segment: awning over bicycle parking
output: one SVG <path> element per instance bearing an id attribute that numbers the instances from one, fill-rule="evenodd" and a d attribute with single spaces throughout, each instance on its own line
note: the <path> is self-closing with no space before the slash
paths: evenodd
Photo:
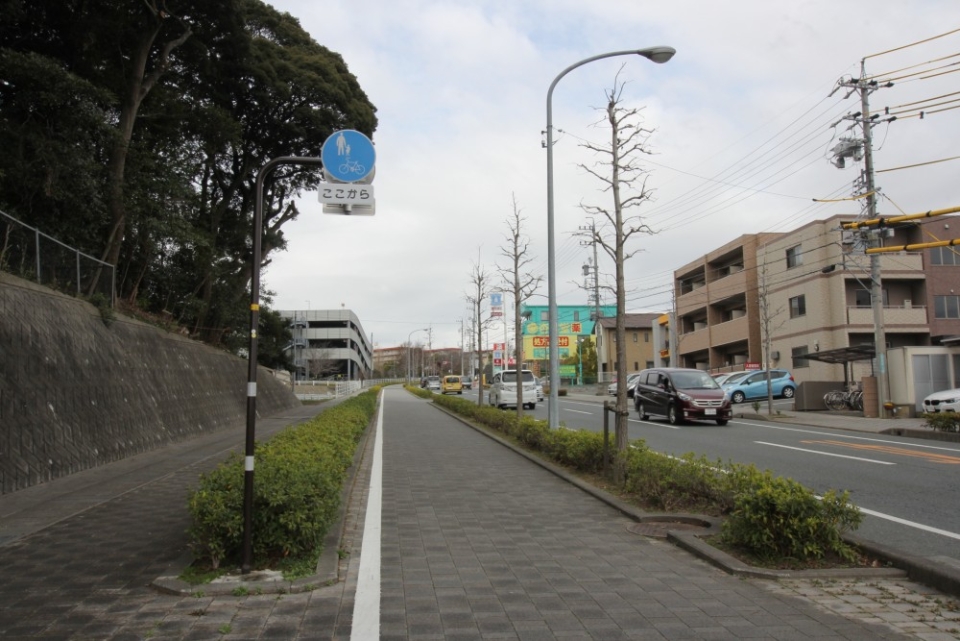
<path id="1" fill-rule="evenodd" d="M 875 356 L 875 349 L 873 344 L 861 344 L 848 347 L 809 353 L 802 357 L 808 360 L 814 360 L 834 364 L 839 364 L 843 365 L 844 371 L 844 386 L 847 387 L 850 382 L 850 373 L 848 370 L 848 363 L 855 361 L 868 360 L 872 361 Z M 872 363 L 871 364 L 871 374 L 874 374 Z"/>
<path id="2" fill-rule="evenodd" d="M 875 349 L 873 344 L 863 344 L 848 347 L 809 353 L 803 355 L 804 359 L 836 364 L 845 364 L 852 361 L 867 360 L 872 360 L 875 356 Z"/>

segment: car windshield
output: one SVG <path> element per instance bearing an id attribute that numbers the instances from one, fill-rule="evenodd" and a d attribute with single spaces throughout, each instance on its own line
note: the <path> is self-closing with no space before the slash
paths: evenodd
<path id="1" fill-rule="evenodd" d="M 450 383 L 456 383 L 460 381 L 460 378 L 456 376 L 450 376 L 446 377 L 445 382 Z"/>
<path id="2" fill-rule="evenodd" d="M 751 374 L 751 371 L 746 371 L 742 372 L 731 374 L 725 379 L 722 382 L 723 385 L 732 384 L 741 381 L 749 375 Z"/>
<path id="3" fill-rule="evenodd" d="M 502 381 L 505 383 L 516 383 L 517 379 L 517 372 L 514 370 L 508 370 L 503 372 L 502 377 Z M 535 378 L 532 371 L 524 370 L 522 373 L 522 378 L 523 382 L 534 382 Z"/>
<path id="4" fill-rule="evenodd" d="M 674 385 L 679 389 L 719 389 L 719 386 L 711 375 L 705 372 L 677 372 L 673 374 Z"/>

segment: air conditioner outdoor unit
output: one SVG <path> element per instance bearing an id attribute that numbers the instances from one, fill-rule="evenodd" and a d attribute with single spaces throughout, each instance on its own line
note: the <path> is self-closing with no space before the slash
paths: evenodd
<path id="1" fill-rule="evenodd" d="M 780 356 L 780 352 L 778 351 L 772 351 L 770 355 L 772 361 L 773 360 L 779 360 Z"/>
<path id="2" fill-rule="evenodd" d="M 911 309 L 912 307 L 912 300 L 910 299 L 905 299 L 904 302 L 904 308 L 907 309 Z"/>

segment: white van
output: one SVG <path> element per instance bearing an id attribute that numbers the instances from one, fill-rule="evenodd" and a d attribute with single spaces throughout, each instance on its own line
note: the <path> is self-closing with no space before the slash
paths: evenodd
<path id="1" fill-rule="evenodd" d="M 518 376 L 517 370 L 504 370 L 495 374 L 491 382 L 488 397 L 489 404 L 501 408 L 516 407 L 518 402 L 517 384 Z M 525 408 L 535 409 L 537 400 L 536 378 L 531 370 L 520 370 L 520 377 L 523 387 L 523 403 Z"/>

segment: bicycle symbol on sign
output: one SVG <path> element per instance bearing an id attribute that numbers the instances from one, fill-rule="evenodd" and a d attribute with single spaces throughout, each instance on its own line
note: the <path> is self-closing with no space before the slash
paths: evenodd
<path id="1" fill-rule="evenodd" d="M 366 168 L 357 161 L 350 160 L 348 156 L 345 162 L 339 166 L 339 172 L 342 174 L 348 173 L 363 174 Z"/>

